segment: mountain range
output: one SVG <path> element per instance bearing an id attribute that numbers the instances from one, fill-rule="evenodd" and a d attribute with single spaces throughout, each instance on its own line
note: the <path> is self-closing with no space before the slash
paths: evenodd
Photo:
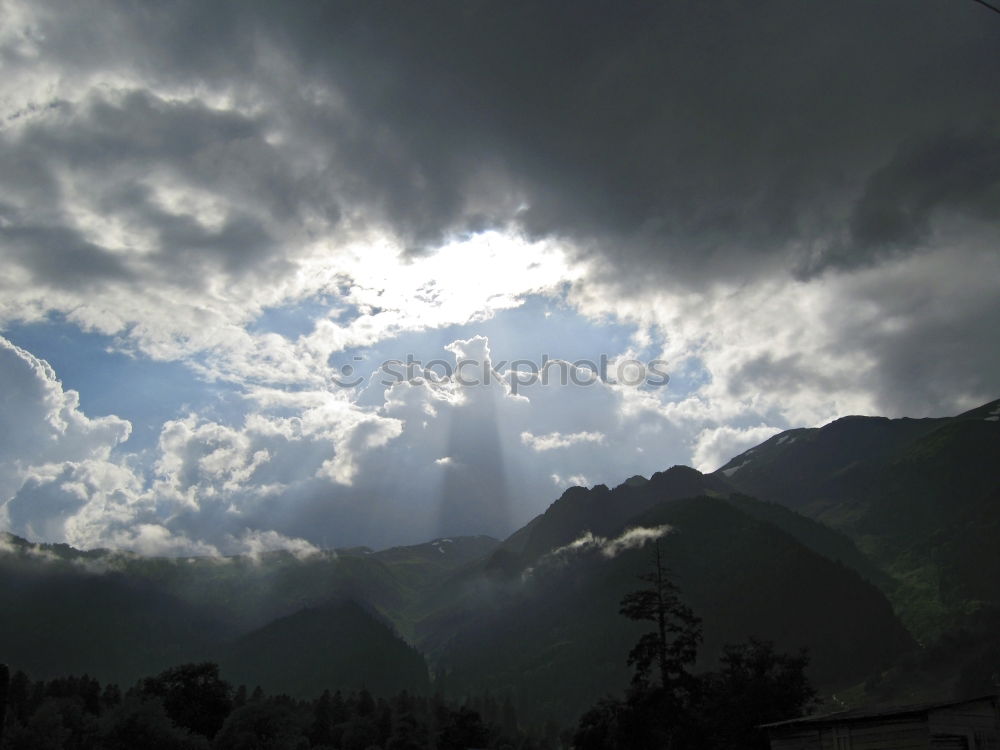
<path id="1" fill-rule="evenodd" d="M 820 428 L 788 430 L 741 454 L 710 475 L 679 465 L 649 478 L 633 477 L 615 487 L 570 488 L 541 514 L 503 541 L 485 537 L 458 537 L 380 551 L 357 547 L 298 556 L 283 551 L 251 557 L 145 558 L 130 553 L 33 543 L 8 534 L 0 542 L 0 659 L 39 678 L 75 672 L 125 684 L 182 661 L 213 660 L 232 681 L 305 697 L 329 688 L 367 687 L 382 693 L 439 691 L 456 696 L 488 692 L 512 698 L 524 720 L 570 725 L 594 700 L 628 685 L 627 653 L 642 629 L 618 615 L 618 603 L 649 567 L 651 544 L 658 544 L 684 599 L 704 621 L 699 667 L 710 668 L 723 645 L 756 636 L 788 652 L 807 648 L 811 678 L 825 696 L 842 701 L 980 690 L 1000 664 L 1000 545 L 1000 400 L 949 419 L 846 417 Z"/>

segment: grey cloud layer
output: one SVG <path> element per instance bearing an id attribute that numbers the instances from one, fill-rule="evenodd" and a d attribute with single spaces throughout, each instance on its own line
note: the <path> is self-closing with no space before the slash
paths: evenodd
<path id="1" fill-rule="evenodd" d="M 65 150 L 77 164 L 90 158 L 180 160 L 218 145 L 218 161 L 202 158 L 192 168 L 224 167 L 214 190 L 257 184 L 269 215 L 292 215 L 326 192 L 325 218 L 335 223 L 342 209 L 363 207 L 367 220 L 386 222 L 416 248 L 436 244 L 444 234 L 512 222 L 537 235 L 567 235 L 607 256 L 619 270 L 637 278 L 658 270 L 691 278 L 783 269 L 802 272 L 870 263 L 888 248 L 900 253 L 913 248 L 937 211 L 957 211 L 989 222 L 995 216 L 998 169 L 996 158 L 1000 24 L 972 4 L 862 0 L 820 5 L 787 0 L 764 3 L 502 3 L 163 3 L 154 7 L 109 3 L 81 4 L 49 14 L 38 31 L 43 58 L 77 69 L 118 74 L 160 88 L 194 86 L 260 106 L 270 114 L 240 116 L 156 105 L 137 92 L 118 108 L 95 102 L 70 139 L 34 138 L 45 152 Z M 259 132 L 272 116 L 284 121 L 288 135 L 330 155 L 326 170 L 311 176 L 285 174 Z M 242 266 L 254 263 L 252 236 L 265 243 L 268 233 L 250 222 L 216 234 L 215 244 L 228 249 L 249 245 Z M 211 253 L 214 244 L 175 227 L 165 240 Z M 944 173 L 948 178 L 931 190 L 926 182 Z M 236 163 L 246 166 L 246 175 L 226 174 Z"/>
<path id="2" fill-rule="evenodd" d="M 49 508 L 52 535 L 80 504 L 121 508 L 120 519 L 76 518 L 79 539 L 99 538 L 110 527 L 164 549 L 179 535 L 228 534 L 227 505 L 234 502 L 257 525 L 298 536 L 335 517 L 345 538 L 405 525 L 413 514 L 401 495 L 412 477 L 457 499 L 485 480 L 497 502 L 593 469 L 592 481 L 611 480 L 633 465 L 609 455 L 611 446 L 662 447 L 657 462 L 689 455 L 708 466 L 779 426 L 810 424 L 857 410 L 914 415 L 951 412 L 998 395 L 1000 355 L 989 343 L 1000 322 L 1000 124 L 1000 22 L 974 3 L 931 0 L 611 3 L 485 2 L 46 2 L 6 3 L 0 38 L 0 263 L 0 321 L 40 318 L 54 310 L 165 360 L 210 351 L 198 372 L 236 382 L 254 399 L 256 384 L 312 388 L 301 403 L 266 403 L 240 428 L 193 416 L 165 426 L 158 492 L 107 457 L 127 429 L 122 420 L 88 420 L 67 400 L 71 427 L 45 473 L 33 475 L 9 513 L 22 529 Z M 391 311 L 374 283 L 349 301 L 370 311 L 343 328 L 328 318 L 309 341 L 258 335 L 247 326 L 263 309 L 322 293 L 342 296 L 337 259 L 351 238 L 390 235 L 419 261 L 449 238 L 493 228 L 561 241 L 589 270 L 570 279 L 568 301 L 587 314 L 640 322 L 674 367 L 704 367 L 707 382 L 681 404 L 636 405 L 606 390 L 536 393 L 528 420 L 514 398 L 458 403 L 431 389 L 402 389 L 363 408 L 322 394 L 330 353 L 406 330 L 463 323 L 485 313 L 467 301 L 435 317 L 447 293 L 418 281 L 421 301 L 402 283 Z M 530 513 L 526 507 L 461 516 L 460 531 Z M 37 363 L 31 394 L 71 399 Z M 547 273 L 526 287 L 495 289 L 497 297 L 553 290 L 558 282 Z M 497 458 L 517 454 L 532 482 L 517 487 Z M 24 479 L 15 449 L 1 444 L 0 471 Z M 526 451 L 523 435 L 572 446 Z M 42 425 L 62 406 L 15 416 Z M 490 264 L 441 286 L 470 287 Z M 3 354 L 23 375 L 27 356 Z M 164 512 L 173 519 L 170 532 L 154 530 Z M 436 441 L 423 438 L 425 420 L 441 433 Z M 90 503 L 63 488 L 89 487 Z M 311 426 L 273 416 L 285 409 Z M 422 515 L 428 537 L 439 519 Z M 496 421 L 500 433 L 476 432 Z"/>

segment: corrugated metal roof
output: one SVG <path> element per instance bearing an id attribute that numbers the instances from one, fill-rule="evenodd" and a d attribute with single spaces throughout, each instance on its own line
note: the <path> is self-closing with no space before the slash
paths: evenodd
<path id="1" fill-rule="evenodd" d="M 933 710 L 989 700 L 996 703 L 998 699 L 994 694 L 975 698 L 914 704 L 898 706 L 881 706 L 851 709 L 819 715 L 802 717 L 761 725 L 761 729 L 802 724 L 836 723 L 875 718 L 883 718 L 896 715 L 902 716 L 907 715 L 921 714 Z"/>

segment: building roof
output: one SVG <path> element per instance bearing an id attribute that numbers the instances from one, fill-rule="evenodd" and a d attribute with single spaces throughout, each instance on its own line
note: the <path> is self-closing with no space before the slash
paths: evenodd
<path id="1" fill-rule="evenodd" d="M 835 723 L 846 722 L 894 716 L 905 716 L 925 713 L 932 710 L 979 702 L 988 700 L 996 703 L 998 699 L 994 694 L 973 698 L 958 700 L 931 702 L 898 706 L 880 706 L 848 709 L 830 713 L 812 716 L 807 716 L 761 725 L 761 728 L 774 728 L 786 726 Z"/>

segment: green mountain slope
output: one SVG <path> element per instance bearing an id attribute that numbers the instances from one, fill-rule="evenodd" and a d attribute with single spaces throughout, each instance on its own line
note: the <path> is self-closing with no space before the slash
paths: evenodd
<path id="1" fill-rule="evenodd" d="M 1000 525 L 1000 400 L 951 418 L 921 420 L 850 417 L 813 430 L 795 430 L 779 435 L 735 458 L 715 473 L 743 492 L 797 509 L 849 535 L 866 555 L 893 579 L 882 584 L 913 631 L 924 638 L 933 638 L 978 610 L 1000 607 L 1000 545 L 995 544 Z"/>
<path id="2" fill-rule="evenodd" d="M 145 674 L 154 673 L 177 662 L 206 655 L 224 634 L 223 628 L 209 616 L 163 590 L 116 571 L 104 572 L 98 565 L 99 556 L 89 553 L 77 553 L 66 546 L 45 548 L 7 537 L 0 558 L 0 660 L 42 678 L 69 673 L 86 673 L 104 680 L 128 683 Z"/>
<path id="3" fill-rule="evenodd" d="M 490 606 L 496 597 L 509 590 L 524 569 L 551 550 L 570 543 L 586 532 L 608 534 L 619 528 L 631 517 L 665 500 L 702 495 L 727 495 L 731 490 L 724 481 L 706 476 L 687 466 L 675 466 L 648 479 L 636 475 L 613 489 L 601 484 L 591 488 L 571 487 L 542 513 L 506 539 L 486 560 L 471 563 L 452 574 L 428 594 L 423 604 L 423 616 L 415 625 L 413 633 L 416 642 L 432 660 L 437 658 L 455 634 L 478 616 L 484 606 Z"/>
<path id="4" fill-rule="evenodd" d="M 660 502 L 611 529 L 609 538 L 632 527 L 672 527 L 661 543 L 670 568 L 687 601 L 704 620 L 703 666 L 711 665 L 723 644 L 753 636 L 773 640 L 783 649 L 810 648 L 813 678 L 827 687 L 862 679 L 912 647 L 912 642 L 883 595 L 854 572 L 811 551 L 770 523 L 756 520 L 722 499 L 702 497 Z M 599 544 L 542 555 L 519 576 L 508 577 L 506 585 L 475 597 L 477 614 L 466 621 L 444 649 L 438 664 L 447 672 L 447 687 L 456 692 L 489 690 L 517 695 L 520 711 L 570 720 L 599 696 L 622 689 L 629 679 L 624 660 L 641 629 L 618 615 L 620 597 L 637 586 L 637 576 L 649 567 L 649 549 L 624 549 L 610 559 Z"/>
<path id="5" fill-rule="evenodd" d="M 429 688 L 428 670 L 423 657 L 396 634 L 392 628 L 372 613 L 353 601 L 330 602 L 322 607 L 305 609 L 277 620 L 240 638 L 225 649 L 219 660 L 225 674 L 237 683 L 263 686 L 265 690 L 305 698 L 314 697 L 326 689 L 355 690 L 364 686 L 377 695 L 392 695 L 404 690 L 426 695 Z"/>
<path id="6" fill-rule="evenodd" d="M 830 560 L 840 563 L 853 570 L 867 580 L 884 589 L 893 587 L 893 580 L 857 548 L 854 542 L 847 535 L 813 519 L 809 518 L 779 504 L 762 501 L 736 492 L 728 498 L 729 502 L 752 518 L 769 523 L 789 534 L 804 546 Z"/>
<path id="7" fill-rule="evenodd" d="M 355 599 L 388 616 L 398 628 L 415 619 L 425 594 L 453 571 L 491 552 L 499 542 L 487 537 L 461 538 L 375 552 L 368 550 L 331 551 L 300 558 L 285 552 L 273 552 L 254 558 L 150 558 L 105 550 L 79 551 L 65 545 L 34 544 L 5 533 L 0 546 L 0 659 L 40 677 L 76 672 L 126 684 L 179 662 L 212 658 L 227 652 L 228 644 L 279 619 L 314 610 L 337 619 L 323 608 L 329 603 Z"/>

